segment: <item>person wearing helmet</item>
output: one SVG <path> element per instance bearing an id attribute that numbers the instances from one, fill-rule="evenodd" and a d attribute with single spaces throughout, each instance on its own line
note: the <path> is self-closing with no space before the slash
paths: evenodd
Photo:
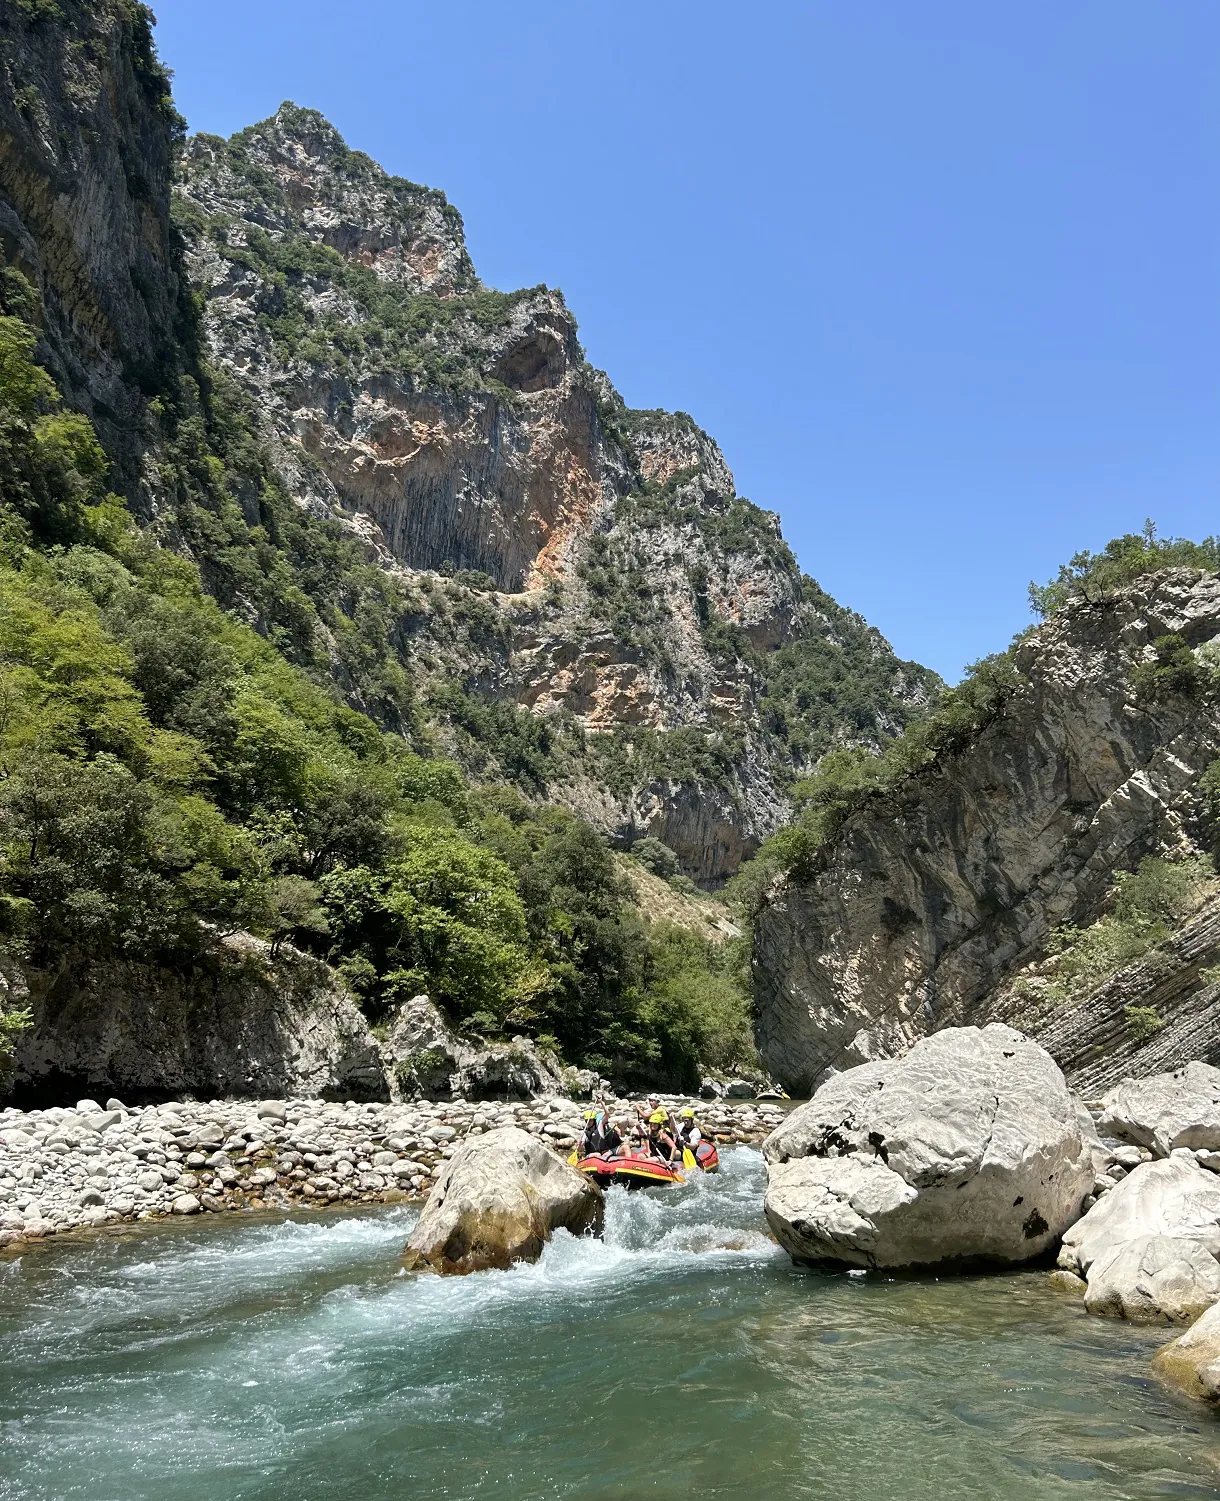
<path id="1" fill-rule="evenodd" d="M 696 1123 L 694 1111 L 691 1107 L 685 1107 L 679 1112 L 677 1134 L 677 1141 L 679 1150 L 688 1149 L 694 1154 L 703 1139 L 702 1134 Z"/>
<path id="2" fill-rule="evenodd" d="M 650 1152 L 668 1164 L 673 1162 L 680 1154 L 674 1134 L 671 1129 L 668 1113 L 662 1108 L 656 1108 L 647 1118 L 646 1146 Z"/>
<path id="3" fill-rule="evenodd" d="M 646 1124 L 654 1113 L 659 1110 L 663 1112 L 667 1122 L 670 1135 L 676 1140 L 678 1129 L 672 1111 L 662 1105 L 659 1096 L 654 1093 L 650 1093 L 643 1104 L 637 1105 L 637 1112 L 642 1122 Z"/>
<path id="4" fill-rule="evenodd" d="M 600 1149 L 598 1144 L 600 1137 L 597 1112 L 591 1109 L 583 1111 L 583 1128 L 582 1135 L 577 1145 L 577 1152 L 580 1157 L 587 1157 L 596 1154 Z"/>
<path id="5" fill-rule="evenodd" d="M 622 1143 L 622 1138 L 614 1123 L 603 1109 L 584 1111 L 584 1129 L 577 1149 L 579 1154 L 584 1157 L 602 1154 L 610 1154 L 618 1150 Z"/>

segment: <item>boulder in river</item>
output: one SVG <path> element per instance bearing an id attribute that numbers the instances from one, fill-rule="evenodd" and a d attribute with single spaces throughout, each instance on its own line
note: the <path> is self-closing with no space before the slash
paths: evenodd
<path id="1" fill-rule="evenodd" d="M 1077 1217 L 1095 1179 L 1091 1148 L 1073 1098 L 1051 1056 L 1020 1033 L 1000 1023 L 982 1028 L 945 1029 L 918 1043 L 904 1058 L 860 1065 L 828 1080 L 809 1103 L 795 1110 L 763 1144 L 770 1171 L 764 1211 L 777 1238 L 797 1261 L 871 1267 L 930 1265 L 953 1260 L 1025 1261 L 1044 1253 Z"/>
<path id="2" fill-rule="evenodd" d="M 1065 1232 L 1058 1259 L 1059 1266 L 1085 1276 L 1100 1257 L 1131 1241 L 1150 1236 L 1198 1241 L 1211 1256 L 1220 1255 L 1220 1176 L 1202 1169 L 1187 1151 L 1137 1166 Z"/>
<path id="3" fill-rule="evenodd" d="M 1141 1079 L 1126 1079 L 1104 1098 L 1098 1127 L 1106 1134 L 1151 1150 L 1156 1156 L 1164 1158 L 1177 1148 L 1220 1150 L 1220 1069 L 1194 1060 L 1181 1069 Z"/>
<path id="4" fill-rule="evenodd" d="M 1089 1270 L 1084 1303 L 1090 1313 L 1146 1322 L 1191 1323 L 1220 1299 L 1220 1265 L 1200 1241 L 1159 1235 L 1148 1235 L 1129 1240 L 1098 1255 Z"/>
<path id="5" fill-rule="evenodd" d="M 1216 1303 L 1200 1316 L 1184 1333 L 1157 1351 L 1153 1359 L 1153 1370 L 1162 1380 L 1191 1397 L 1220 1403 L 1220 1303 Z"/>
<path id="6" fill-rule="evenodd" d="M 467 1139 L 447 1164 L 430 1195 L 419 1222 L 410 1235 L 404 1255 L 408 1269 L 431 1269 L 448 1276 L 493 1268 L 506 1269 L 515 1262 L 536 1260 L 554 1231 L 562 1227 L 574 1234 L 601 1234 L 605 1204 L 600 1190 L 531 1135 L 515 1127 L 504 1127 Z"/>

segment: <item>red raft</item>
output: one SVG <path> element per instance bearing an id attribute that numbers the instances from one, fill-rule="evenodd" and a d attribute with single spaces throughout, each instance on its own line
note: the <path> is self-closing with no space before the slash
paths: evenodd
<path id="1" fill-rule="evenodd" d="M 616 1183 L 632 1188 L 682 1183 L 686 1181 L 686 1174 L 680 1162 L 669 1164 L 655 1157 L 637 1151 L 627 1155 L 597 1154 L 577 1160 L 576 1167 L 604 1188 Z M 719 1161 L 717 1147 L 712 1142 L 701 1142 L 695 1153 L 697 1167 L 706 1172 L 718 1171 Z"/>

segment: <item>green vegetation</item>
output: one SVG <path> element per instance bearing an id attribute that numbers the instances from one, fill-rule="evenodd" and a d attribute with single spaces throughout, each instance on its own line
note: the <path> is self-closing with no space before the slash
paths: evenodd
<path id="1" fill-rule="evenodd" d="M 1136 1042 L 1146 1042 L 1165 1026 L 1165 1020 L 1153 1006 L 1127 1006 L 1123 1009 L 1129 1031 Z"/>
<path id="2" fill-rule="evenodd" d="M 792 719 L 797 731 L 784 730 L 797 758 L 821 756 L 812 775 L 794 787 L 797 817 L 769 841 L 737 880 L 734 894 L 752 911 L 764 900 L 769 883 L 778 872 L 810 873 L 823 849 L 832 844 L 851 813 L 871 802 L 899 795 L 904 784 L 965 744 L 1002 713 L 1024 680 L 1015 655 L 1020 638 L 1006 651 L 972 665 L 960 685 L 939 695 L 930 714 L 914 720 L 876 754 L 864 747 L 825 749 L 836 722 L 855 720 L 864 737 L 880 728 L 875 717 L 886 669 L 879 664 L 871 672 L 866 659 L 867 639 L 858 641 L 850 655 L 837 658 L 821 644 L 800 640 L 772 654 L 764 713 L 775 715 L 785 693 L 795 706 Z M 1182 539 L 1160 540 L 1150 521 L 1142 534 L 1115 538 L 1100 554 L 1080 553 L 1047 586 L 1030 585 L 1031 608 L 1043 616 L 1076 599 L 1098 604 L 1138 576 L 1174 565 L 1220 571 L 1220 541 L 1211 537 L 1198 544 Z M 1152 658 L 1132 668 L 1133 697 L 1146 704 L 1202 698 L 1220 686 L 1220 665 L 1205 651 L 1194 652 L 1182 636 L 1170 633 L 1154 641 Z M 1220 828 L 1220 773 L 1202 784 L 1211 797 L 1213 822 Z M 798 680 L 790 663 L 808 663 L 809 689 L 793 686 Z"/>
<path id="3" fill-rule="evenodd" d="M 1193 913 L 1216 879 L 1211 861 L 1203 857 L 1174 862 L 1155 857 L 1145 857 L 1135 872 L 1119 873 L 1107 913 L 1086 928 L 1065 926 L 1055 931 L 1049 944 L 1050 957 L 1041 969 L 1047 980 L 1045 994 L 1056 1004 L 1075 1002 L 1126 965 L 1156 950 Z"/>
<path id="4" fill-rule="evenodd" d="M 32 1011 L 28 1008 L 16 1008 L 0 1003 L 0 1087 L 2 1087 L 11 1070 L 14 1058 L 15 1049 L 21 1037 L 32 1026 Z"/>
<path id="5" fill-rule="evenodd" d="M 764 731 L 794 767 L 810 770 L 834 747 L 848 741 L 876 751 L 904 730 L 924 719 L 938 699 L 943 704 L 943 685 L 937 675 L 915 663 L 896 659 L 878 632 L 857 615 L 841 607 L 807 575 L 800 580 L 803 628 L 788 642 L 764 656 L 759 665 L 765 684 L 762 712 Z"/>
<path id="6" fill-rule="evenodd" d="M 959 687 L 944 692 L 932 714 L 910 725 L 903 735 L 889 742 L 879 756 L 859 748 L 833 750 L 823 757 L 814 775 L 797 784 L 795 791 L 798 812 L 794 821 L 769 840 L 737 881 L 736 892 L 749 910 L 757 907 L 772 877 L 781 870 L 805 874 L 811 872 L 821 850 L 832 842 L 851 813 L 870 802 L 895 796 L 906 782 L 961 747 L 999 714 L 1023 681 L 1012 650 L 973 664 Z"/>
<path id="7" fill-rule="evenodd" d="M 191 521 L 196 563 L 160 545 L 105 488 L 107 464 L 87 421 L 61 409 L 52 382 L 33 361 L 33 336 L 18 317 L 0 317 L 0 899 L 0 937 L 9 956 L 39 967 L 86 956 L 154 964 L 226 964 L 225 936 L 242 929 L 308 949 L 339 967 L 374 1022 L 396 1001 L 425 990 L 467 1031 L 493 1038 L 525 1033 L 557 1046 L 564 1059 L 630 1082 L 693 1083 L 700 1061 L 743 1060 L 750 1042 L 741 966 L 699 937 L 643 921 L 604 841 L 571 814 L 532 806 L 510 789 L 472 789 L 455 763 L 428 758 L 337 698 L 326 674 L 310 675 L 320 626 L 291 569 L 291 547 L 269 543 L 264 567 L 251 528 L 244 561 L 232 487 L 262 464 L 242 416 L 213 391 L 211 406 L 167 416 L 164 468 L 175 475 L 179 521 Z M 547 748 L 524 731 L 528 720 L 470 700 L 465 707 L 472 739 L 497 726 L 498 750 L 523 777 L 544 775 Z M 340 597 L 358 575 L 336 538 L 330 559 L 311 560 L 309 535 L 295 543 Z M 1 1053 L 28 1018 L 4 1012 Z M 267 506 L 285 536 L 292 518 Z"/>
<path id="8" fill-rule="evenodd" d="M 254 273 L 260 280 L 259 319 L 271 336 L 280 360 L 305 363 L 351 379 L 389 373 L 410 387 L 448 393 L 494 390 L 502 399 L 515 399 L 490 366 L 494 340 L 520 304 L 553 295 L 544 287 L 500 293 L 479 286 L 463 249 L 457 254 L 456 295 L 414 291 L 399 281 L 387 279 L 301 231 L 297 209 L 250 148 L 267 129 L 265 123 L 226 139 L 198 136 L 182 166 L 187 183 L 200 171 L 214 172 L 217 158 L 229 168 L 225 187 L 241 197 L 242 223 L 226 212 L 206 214 L 180 194 L 174 206 L 176 220 L 188 238 L 212 240 L 229 261 Z M 322 118 L 311 111 L 297 110 L 295 118 L 327 141 L 328 172 L 379 197 L 387 229 L 397 230 L 406 246 L 423 230 L 426 213 L 440 211 L 460 246 L 461 220 L 441 194 L 397 178 L 385 178 L 370 159 L 345 147 Z M 275 234 L 257 226 L 271 218 Z M 315 293 L 330 293 L 321 309 Z"/>
<path id="9" fill-rule="evenodd" d="M 1220 572 L 1220 539 L 1211 536 L 1198 543 L 1179 538 L 1159 539 L 1153 522 L 1148 521 L 1142 534 L 1126 534 L 1110 541 L 1100 553 L 1081 551 L 1059 570 L 1057 577 L 1045 585 L 1029 584 L 1030 608 L 1041 618 L 1075 598 L 1096 604 L 1111 596 L 1115 590 L 1144 574 L 1168 567 L 1186 567 Z"/>
<path id="10" fill-rule="evenodd" d="M 678 858 L 674 851 L 660 840 L 653 837 L 645 837 L 634 842 L 630 849 L 631 856 L 648 870 L 665 881 L 677 875 L 679 868 Z"/>

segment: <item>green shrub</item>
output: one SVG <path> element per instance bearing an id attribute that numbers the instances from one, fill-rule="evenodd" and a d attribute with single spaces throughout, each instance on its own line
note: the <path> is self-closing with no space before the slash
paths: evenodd
<path id="1" fill-rule="evenodd" d="M 1209 537 L 1199 544 L 1180 538 L 1159 539 L 1153 522 L 1148 521 L 1142 534 L 1126 534 L 1109 542 L 1101 553 L 1079 552 L 1059 570 L 1057 577 L 1045 585 L 1029 584 L 1029 595 L 1032 611 L 1043 618 L 1073 598 L 1095 603 L 1110 597 L 1118 588 L 1145 574 L 1169 567 L 1188 567 L 1212 571 L 1220 570 L 1220 539 Z"/>
<path id="2" fill-rule="evenodd" d="M 1154 1007 L 1133 1005 L 1124 1008 L 1124 1013 L 1129 1033 L 1136 1042 L 1147 1041 L 1164 1027 L 1165 1020 Z"/>
<path id="3" fill-rule="evenodd" d="M 670 879 L 678 873 L 679 866 L 678 857 L 671 848 L 658 839 L 651 837 L 645 837 L 634 842 L 630 848 L 630 855 L 648 870 L 663 879 Z"/>
<path id="4" fill-rule="evenodd" d="M 1047 968 L 1051 997 L 1061 1002 L 1078 999 L 1126 965 L 1150 953 L 1167 940 L 1196 909 L 1214 875 L 1210 862 L 1200 858 L 1171 862 L 1155 857 L 1144 857 L 1135 872 L 1119 874 L 1111 899 L 1109 912 L 1084 929 L 1065 926 L 1053 933 L 1049 946 L 1051 958 Z"/>

